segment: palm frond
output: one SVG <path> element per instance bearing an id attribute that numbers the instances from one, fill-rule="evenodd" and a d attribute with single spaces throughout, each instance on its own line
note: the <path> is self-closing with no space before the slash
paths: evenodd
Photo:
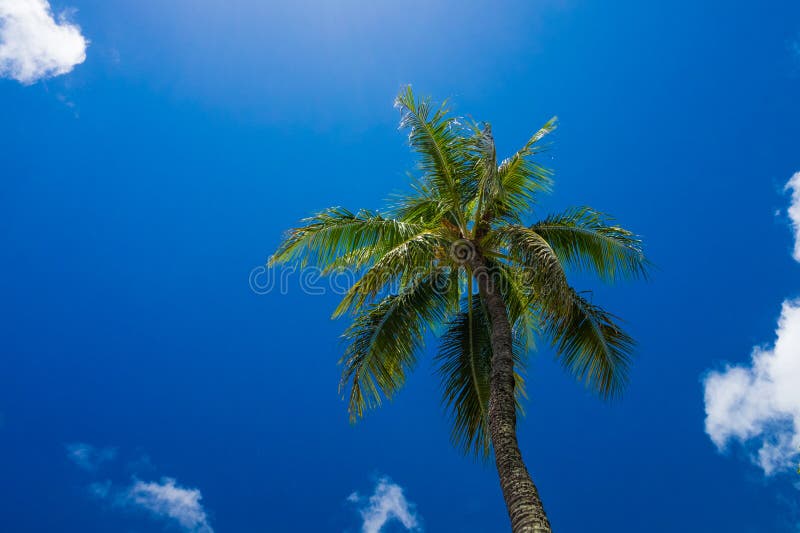
<path id="1" fill-rule="evenodd" d="M 390 398 L 405 382 L 407 372 L 414 367 L 417 353 L 422 346 L 424 333 L 433 325 L 447 320 L 447 313 L 452 295 L 441 287 L 448 282 L 449 271 L 442 269 L 409 284 L 400 293 L 391 295 L 361 310 L 343 336 L 349 343 L 340 362 L 344 366 L 340 383 L 340 391 L 348 400 L 348 409 L 351 421 L 363 417 L 365 410 L 381 405 L 382 397 Z"/>
<path id="2" fill-rule="evenodd" d="M 487 416 L 490 391 L 492 350 L 490 326 L 485 309 L 479 297 L 475 295 L 472 299 L 472 308 L 470 313 L 469 299 L 465 299 L 462 310 L 450 323 L 442 338 L 436 360 L 443 390 L 443 403 L 450 416 L 452 425 L 451 442 L 464 452 L 484 459 L 488 457 L 491 447 Z M 521 400 L 525 397 L 524 370 L 524 349 L 515 342 L 514 356 L 515 362 L 515 390 L 518 411 L 522 411 Z"/>
<path id="3" fill-rule="evenodd" d="M 481 129 L 476 125 L 471 126 L 474 132 L 470 142 L 470 154 L 472 161 L 471 165 L 477 176 L 476 180 L 476 197 L 471 208 L 474 220 L 473 237 L 477 235 L 484 230 L 482 226 L 485 221 L 485 206 L 491 207 L 496 200 L 504 195 L 502 184 L 498 178 L 498 173 L 495 142 L 491 131 L 491 127 L 487 122 Z"/>
<path id="4" fill-rule="evenodd" d="M 339 317 L 350 309 L 357 311 L 368 300 L 379 294 L 383 289 L 390 288 L 393 283 L 404 283 L 437 269 L 437 259 L 442 256 L 441 250 L 447 246 L 438 231 L 424 231 L 401 242 L 381 255 L 346 292 L 333 314 L 334 318 Z"/>
<path id="5" fill-rule="evenodd" d="M 550 245 L 563 263 L 578 269 L 594 271 L 604 280 L 613 281 L 619 277 L 646 277 L 648 265 L 643 253 L 641 239 L 631 232 L 619 226 L 611 224 L 609 217 L 588 207 L 569 210 L 562 214 L 552 215 L 530 228 L 543 237 Z"/>
<path id="6" fill-rule="evenodd" d="M 568 283 L 564 269 L 558 256 L 546 240 L 533 230 L 521 225 L 507 224 L 495 230 L 495 236 L 506 248 L 506 253 L 509 259 L 516 269 L 517 275 L 529 288 L 537 306 L 552 312 L 560 313 L 565 311 L 564 307 L 570 301 L 571 289 Z"/>
<path id="7" fill-rule="evenodd" d="M 464 183 L 462 179 L 464 160 L 464 139 L 457 121 L 449 117 L 445 104 L 435 109 L 429 99 L 416 100 L 411 87 L 407 86 L 396 98 L 395 105 L 401 112 L 400 129 L 409 128 L 409 141 L 412 148 L 419 156 L 419 162 L 423 175 L 423 180 L 429 183 L 438 196 L 458 221 L 461 228 L 465 231 L 466 225 L 461 208 L 465 202 L 464 193 Z"/>
<path id="8" fill-rule="evenodd" d="M 562 365 L 576 377 L 604 398 L 614 397 L 622 392 L 627 382 L 634 341 L 615 321 L 615 317 L 573 291 L 568 312 L 560 314 L 549 313 L 545 322 L 546 332 L 552 339 Z"/>
<path id="9" fill-rule="evenodd" d="M 386 218 L 374 212 L 364 210 L 354 213 L 342 207 L 333 207 L 303 220 L 302 225 L 289 231 L 279 247 L 270 259 L 270 265 L 298 259 L 305 265 L 309 263 L 322 267 L 329 267 L 335 262 L 338 267 L 356 266 L 360 267 L 372 260 L 383 251 L 399 244 L 417 234 L 424 229 L 423 225 Z"/>
<path id="10" fill-rule="evenodd" d="M 457 225 L 458 221 L 453 218 L 447 203 L 424 183 L 417 182 L 412 184 L 412 192 L 407 194 L 397 194 L 392 199 L 392 204 L 389 212 L 391 217 L 403 222 L 415 224 L 434 225 L 445 219 Z"/>
<path id="11" fill-rule="evenodd" d="M 485 206 L 485 216 L 489 218 L 506 220 L 517 223 L 534 202 L 537 194 L 549 191 L 552 185 L 552 172 L 531 160 L 533 156 L 540 152 L 545 148 L 538 142 L 544 137 L 555 129 L 557 120 L 554 116 L 539 130 L 535 133 L 523 147 L 512 156 L 501 162 L 497 171 L 497 192 Z"/>

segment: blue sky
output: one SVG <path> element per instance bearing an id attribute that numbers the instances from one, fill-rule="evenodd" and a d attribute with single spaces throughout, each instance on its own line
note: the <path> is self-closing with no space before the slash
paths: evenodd
<path id="1" fill-rule="evenodd" d="M 452 449 L 430 358 L 425 356 L 403 393 L 353 427 L 336 392 L 343 322 L 328 319 L 337 297 L 309 295 L 290 283 L 287 294 L 252 292 L 248 276 L 273 252 L 283 231 L 303 216 L 332 205 L 379 208 L 390 193 L 404 189 L 414 164 L 391 101 L 405 83 L 438 99 L 451 98 L 455 112 L 491 122 L 500 152 L 509 154 L 553 114 L 562 121 L 546 163 L 556 171 L 556 189 L 541 207 L 543 213 L 586 204 L 607 212 L 644 237 L 648 255 L 657 266 L 651 280 L 609 287 L 588 279 L 575 282 L 625 320 L 639 344 L 630 386 L 622 400 L 603 404 L 562 372 L 545 346 L 532 356 L 527 414 L 519 426 L 521 446 L 557 532 L 796 531 L 800 522 L 800 478 L 791 471 L 800 439 L 800 400 L 796 392 L 800 329 L 794 298 L 800 297 L 800 265 L 793 258 L 792 212 L 800 224 L 800 196 L 784 188 L 800 166 L 800 3 L 663 2 L 542 0 L 533 2 L 205 1 L 58 1 L 0 0 L 0 429 L 0 532 L 210 532 L 503 531 L 507 522 L 495 471 Z"/>

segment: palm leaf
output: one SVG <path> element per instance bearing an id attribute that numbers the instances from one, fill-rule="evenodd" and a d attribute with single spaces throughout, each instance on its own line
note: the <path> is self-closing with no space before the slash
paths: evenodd
<path id="1" fill-rule="evenodd" d="M 417 353 L 422 346 L 424 333 L 432 326 L 447 320 L 447 312 L 451 295 L 440 288 L 447 283 L 449 271 L 442 269 L 407 286 L 400 293 L 387 296 L 380 301 L 362 309 L 343 336 L 349 343 L 340 362 L 344 366 L 340 383 L 340 391 L 348 400 L 348 409 L 351 421 L 363 417 L 365 410 L 380 405 L 382 397 L 390 398 L 405 382 L 407 372 L 414 367 Z"/>
<path id="2" fill-rule="evenodd" d="M 545 324 L 546 332 L 552 339 L 562 365 L 590 388 L 605 398 L 618 396 L 626 386 L 634 343 L 633 339 L 616 324 L 614 316 L 590 302 L 577 293 L 573 292 L 568 313 L 559 314 L 548 314 Z"/>
<path id="3" fill-rule="evenodd" d="M 422 273 L 428 273 L 437 268 L 437 259 L 442 255 L 440 251 L 448 245 L 437 231 L 424 231 L 405 240 L 384 253 L 365 271 L 361 277 L 345 294 L 333 314 L 334 318 L 342 315 L 349 309 L 357 310 L 368 300 L 376 296 L 381 290 L 391 286 L 395 282 L 401 282 L 410 280 Z"/>
<path id="4" fill-rule="evenodd" d="M 374 259 L 380 252 L 403 242 L 424 229 L 422 225 L 386 218 L 374 212 L 364 210 L 354 213 L 342 207 L 334 207 L 323 211 L 302 221 L 302 225 L 289 231 L 279 247 L 270 259 L 270 264 L 274 264 L 299 259 L 303 265 L 310 263 L 323 267 L 329 267 L 336 261 L 336 266 L 340 267 L 355 266 L 360 267 Z"/>
<path id="5" fill-rule="evenodd" d="M 552 215 L 530 227 L 547 241 L 563 263 L 579 269 L 595 271 L 602 279 L 613 281 L 618 277 L 645 277 L 648 265 L 643 253 L 641 241 L 635 234 L 619 226 L 610 224 L 608 217 L 585 206 L 557 215 Z"/>
<path id="6" fill-rule="evenodd" d="M 556 313 L 562 313 L 569 310 L 569 303 L 572 291 L 567 281 L 566 275 L 558 255 L 546 240 L 533 230 L 524 226 L 513 224 L 507 224 L 497 229 L 494 236 L 506 247 L 506 255 L 515 267 L 517 276 L 530 288 L 531 296 L 537 306 Z"/>
<path id="7" fill-rule="evenodd" d="M 412 184 L 412 192 L 408 194 L 396 195 L 392 198 L 391 216 L 397 220 L 413 224 L 434 225 L 438 223 L 443 219 L 447 219 L 452 223 L 458 225 L 458 220 L 453 217 L 446 202 L 443 202 L 441 198 L 424 183 L 418 182 Z"/>
<path id="8" fill-rule="evenodd" d="M 518 223 L 522 216 L 534 202 L 537 194 L 549 191 L 552 185 L 552 172 L 530 160 L 533 156 L 541 152 L 545 148 L 538 142 L 544 137 L 555 129 L 557 120 L 554 116 L 539 130 L 535 133 L 523 147 L 512 156 L 500 163 L 497 173 L 497 183 L 494 194 L 485 205 L 483 217 L 493 219 L 501 219 Z"/>
<path id="9" fill-rule="evenodd" d="M 472 159 L 471 165 L 476 175 L 476 198 L 470 207 L 474 214 L 473 237 L 485 230 L 484 223 L 489 221 L 484 208 L 486 206 L 491 207 L 496 199 L 503 196 L 502 184 L 498 179 L 498 173 L 495 142 L 491 130 L 491 126 L 487 123 L 481 129 L 476 125 L 471 126 L 474 132 L 470 143 L 470 155 Z"/>
<path id="10" fill-rule="evenodd" d="M 416 100 L 411 87 L 407 86 L 396 98 L 395 106 L 401 110 L 401 129 L 409 128 L 409 141 L 412 148 L 419 156 L 419 164 L 423 174 L 423 180 L 429 183 L 439 198 L 458 221 L 460 227 L 465 231 L 466 225 L 461 208 L 465 202 L 463 187 L 464 139 L 456 120 L 450 118 L 445 104 L 435 109 L 429 99 Z"/>

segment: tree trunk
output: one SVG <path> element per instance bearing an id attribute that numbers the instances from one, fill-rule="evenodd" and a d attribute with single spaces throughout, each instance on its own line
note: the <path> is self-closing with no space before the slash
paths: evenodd
<path id="1" fill-rule="evenodd" d="M 516 408 L 514 390 L 514 363 L 512 353 L 512 331 L 504 300 L 482 257 L 478 256 L 470 262 L 478 285 L 480 295 L 485 303 L 491 326 L 491 343 L 493 351 L 488 414 L 488 424 L 501 486 L 511 523 L 513 533 L 551 533 L 551 528 L 537 490 L 523 461 L 516 435 Z"/>

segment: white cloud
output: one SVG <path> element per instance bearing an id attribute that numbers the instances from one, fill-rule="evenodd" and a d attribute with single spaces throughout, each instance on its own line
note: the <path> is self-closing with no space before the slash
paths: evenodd
<path id="1" fill-rule="evenodd" d="M 727 366 L 725 371 L 712 371 L 704 378 L 706 419 L 704 428 L 717 447 L 723 451 L 731 441 L 738 442 L 749 450 L 754 450 L 751 459 L 768 475 L 794 467 L 800 451 L 800 299 L 792 301 L 788 300 L 783 303 L 773 346 L 753 348 L 750 365 Z M 796 172 L 785 187 L 792 192 L 791 203 L 787 211 L 795 232 L 794 259 L 800 262 L 800 172 Z"/>
<path id="2" fill-rule="evenodd" d="M 91 483 L 87 488 L 89 494 L 99 500 L 104 501 L 116 508 L 133 509 L 146 511 L 156 518 L 172 522 L 188 533 L 214 533 L 206 513 L 201 503 L 202 495 L 199 489 L 180 487 L 174 479 L 165 477 L 159 482 L 145 482 L 135 478 L 129 485 L 112 481 L 108 479 Z M 101 464 L 116 458 L 117 452 L 115 448 L 98 448 L 86 443 L 74 443 L 67 445 L 67 455 L 77 466 L 92 473 L 96 472 Z M 134 470 L 144 469 L 152 471 L 153 467 L 148 455 L 142 455 L 138 461 L 127 466 Z"/>
<path id="3" fill-rule="evenodd" d="M 363 520 L 362 533 L 379 533 L 387 522 L 394 519 L 398 521 L 409 531 L 419 530 L 419 522 L 413 504 L 407 501 L 403 493 L 403 489 L 386 478 L 382 478 L 378 481 L 373 494 L 360 511 Z M 356 503 L 362 500 L 355 492 L 348 496 L 347 500 Z"/>
<path id="4" fill-rule="evenodd" d="M 800 261 L 800 172 L 796 172 L 786 185 L 786 189 L 792 191 L 792 199 L 791 204 L 788 210 L 788 213 L 795 231 L 795 243 L 793 256 L 795 260 Z"/>
<path id="5" fill-rule="evenodd" d="M 88 471 L 95 471 L 104 463 L 113 460 L 116 456 L 116 448 L 98 448 L 86 443 L 73 443 L 66 446 L 68 458 L 79 467 Z"/>
<path id="6" fill-rule="evenodd" d="M 173 520 L 187 532 L 196 533 L 214 533 L 201 502 L 202 496 L 198 489 L 184 488 L 177 485 L 175 480 L 170 478 L 164 478 L 159 482 L 150 482 L 136 481 L 126 492 L 121 500 L 123 504 L 143 508 L 159 518 L 167 518 Z"/>
<path id="7" fill-rule="evenodd" d="M 706 431 L 718 448 L 722 450 L 732 441 L 737 441 L 747 447 L 753 446 L 756 450 L 752 458 L 768 475 L 786 469 L 793 468 L 800 446 L 800 300 L 784 302 L 776 333 L 777 339 L 772 347 L 755 347 L 750 366 L 728 366 L 723 372 L 710 372 L 704 380 L 705 391 Z"/>
<path id="8" fill-rule="evenodd" d="M 24 84 L 31 84 L 41 79 L 70 72 L 74 66 L 83 62 L 86 57 L 86 49 L 88 42 L 77 25 L 68 21 L 65 13 L 61 13 L 56 21 L 53 15 L 50 5 L 46 0 L 0 0 L 0 76 L 14 79 Z"/>

